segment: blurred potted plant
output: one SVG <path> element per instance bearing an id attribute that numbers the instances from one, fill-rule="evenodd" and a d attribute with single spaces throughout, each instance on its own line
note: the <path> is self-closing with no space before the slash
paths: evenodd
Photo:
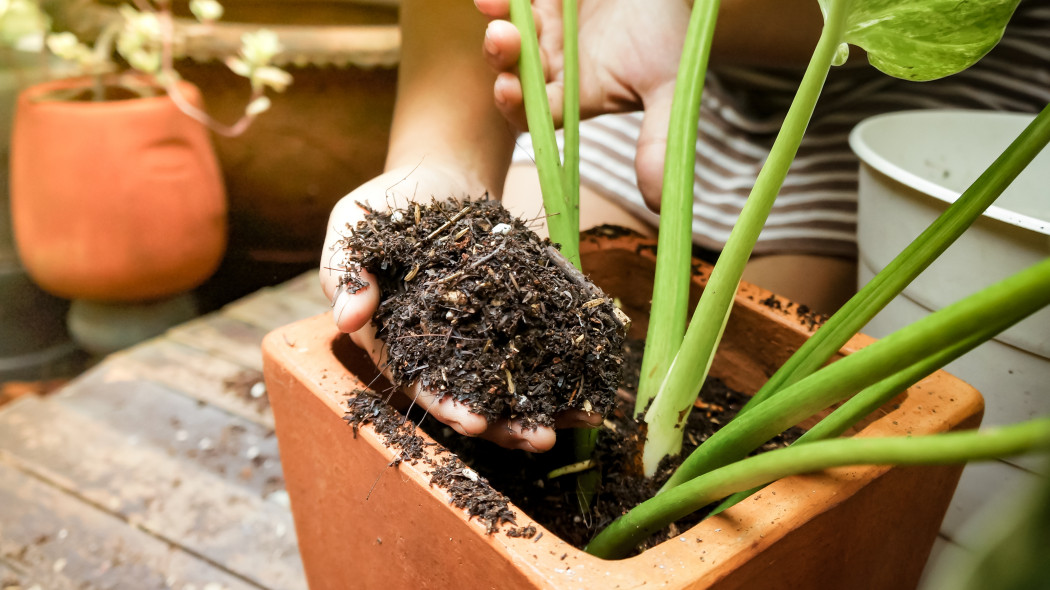
<path id="1" fill-rule="evenodd" d="M 240 138 L 212 137 L 227 191 L 229 242 L 220 275 L 208 281 L 207 289 L 220 289 L 222 294 L 250 291 L 277 278 L 298 275 L 316 260 L 331 209 L 349 186 L 355 186 L 377 175 L 384 166 L 401 46 L 397 0 L 223 0 L 223 19 L 207 27 L 196 21 L 184 0 L 173 3 L 175 33 L 181 58 L 176 65 L 183 78 L 197 85 L 207 99 L 209 114 L 222 120 L 234 120 L 243 109 L 246 91 L 224 62 L 239 51 L 242 34 L 263 27 L 277 34 L 284 50 L 270 62 L 293 74 L 295 82 Z M 70 31 L 91 44 L 111 22 L 120 19 L 119 0 L 39 0 L 58 30 Z"/>
<path id="2" fill-rule="evenodd" d="M 154 334 L 194 313 L 192 301 L 183 295 L 211 276 L 222 258 L 226 243 L 226 203 L 223 183 L 208 132 L 232 136 L 243 132 L 255 117 L 270 106 L 267 89 L 282 90 L 290 83 L 290 75 L 268 63 L 281 49 L 275 34 L 264 30 L 245 34 L 240 55 L 228 60 L 229 68 L 250 81 L 252 93 L 240 119 L 227 126 L 207 117 L 198 89 L 180 78 L 173 65 L 180 45 L 175 36 L 168 0 L 122 6 L 120 19 L 106 28 L 91 48 L 68 32 L 47 35 L 47 47 L 57 56 L 76 63 L 85 75 L 32 85 L 19 95 L 12 136 L 11 179 L 14 234 L 20 257 L 31 277 L 48 292 L 74 301 L 69 323 L 75 334 L 83 333 L 88 347 L 107 351 Z M 221 17 L 223 7 L 213 0 L 195 0 L 190 6 L 203 27 Z M 89 336 L 90 328 L 122 325 L 142 329 L 137 334 Z M 135 313 L 136 322 L 113 322 L 118 316 Z M 130 70 L 120 70 L 113 51 Z"/>

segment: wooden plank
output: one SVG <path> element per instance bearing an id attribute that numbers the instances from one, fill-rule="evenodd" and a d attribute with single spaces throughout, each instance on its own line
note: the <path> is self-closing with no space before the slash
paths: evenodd
<path id="1" fill-rule="evenodd" d="M 298 320 L 320 314 L 330 310 L 330 305 L 326 302 L 296 297 L 278 288 L 267 288 L 256 292 L 226 306 L 219 312 L 225 316 L 262 328 L 267 332 Z M 319 291 L 320 287 L 314 287 Z"/>
<path id="2" fill-rule="evenodd" d="M 16 466 L 122 518 L 136 527 L 195 553 L 261 587 L 299 589 L 305 585 L 272 431 L 148 382 L 108 382 L 84 379 L 48 399 L 22 398 L 0 415 L 0 453 Z"/>
<path id="3" fill-rule="evenodd" d="M 316 271 L 309 271 L 274 288 L 286 295 L 313 302 L 318 306 L 330 309 L 331 303 L 321 290 L 318 275 Z"/>
<path id="4" fill-rule="evenodd" d="M 110 382 L 98 378 L 84 380 L 48 398 L 49 402 L 76 414 L 71 419 L 97 425 L 123 444 L 160 452 L 194 470 L 207 471 L 252 494 L 263 497 L 284 488 L 275 432 L 271 428 L 233 416 L 213 406 L 200 404 L 197 400 L 179 395 L 166 387 L 150 382 Z"/>
<path id="5" fill-rule="evenodd" d="M 258 371 L 262 370 L 261 342 L 268 330 L 235 319 L 223 316 L 220 312 L 215 312 L 173 328 L 166 333 L 165 337 L 177 342 L 234 362 L 244 367 Z"/>
<path id="6" fill-rule="evenodd" d="M 152 340 L 112 355 L 80 379 L 95 379 L 109 383 L 127 381 L 149 381 L 163 385 L 179 393 L 212 405 L 225 411 L 273 429 L 273 418 L 261 372 L 165 338 Z"/>
<path id="7" fill-rule="evenodd" d="M 239 590 L 256 590 L 269 587 L 250 583 L 208 562 L 190 554 L 117 518 L 15 468 L 0 458 L 0 587 L 35 588 L 53 590 L 119 588 L 152 589 L 185 588 Z"/>

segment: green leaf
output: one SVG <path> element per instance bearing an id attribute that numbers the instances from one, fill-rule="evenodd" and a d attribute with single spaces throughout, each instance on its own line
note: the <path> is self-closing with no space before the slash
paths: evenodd
<path id="1" fill-rule="evenodd" d="M 920 81 L 934 80 L 962 71 L 975 63 L 998 43 L 1008 22 L 1020 0 L 851 0 L 849 4 L 846 33 L 843 40 L 865 50 L 872 65 L 887 74 L 902 79 Z M 825 14 L 830 0 L 818 0 Z"/>

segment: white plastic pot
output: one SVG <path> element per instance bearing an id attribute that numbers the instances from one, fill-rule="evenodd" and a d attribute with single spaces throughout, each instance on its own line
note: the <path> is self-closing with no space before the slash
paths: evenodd
<path id="1" fill-rule="evenodd" d="M 858 230 L 859 260 L 858 283 L 864 285 L 954 201 L 1031 121 L 1033 115 L 963 110 L 929 110 L 901 112 L 873 117 L 859 124 L 850 135 L 850 145 L 860 159 Z M 1050 150 L 1044 150 L 972 227 L 898 297 L 864 328 L 864 332 L 878 338 L 1050 256 Z M 1050 309 L 1043 310 L 947 366 L 948 371 L 975 386 L 986 397 L 985 425 L 1012 423 L 1050 413 Z M 990 497 L 1002 491 L 1020 487 L 1034 472 L 1046 474 L 1045 461 L 1014 460 L 967 468 L 941 531 L 949 538 L 966 542 L 960 535 L 969 516 Z"/>

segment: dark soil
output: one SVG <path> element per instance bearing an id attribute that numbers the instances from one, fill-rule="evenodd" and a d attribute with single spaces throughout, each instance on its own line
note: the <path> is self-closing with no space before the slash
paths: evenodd
<path id="1" fill-rule="evenodd" d="M 355 291 L 366 286 L 358 269 L 365 268 L 377 276 L 382 298 L 373 320 L 389 351 L 389 367 L 397 386 L 416 382 L 432 391 L 445 393 L 491 421 L 501 417 L 519 420 L 525 425 L 553 425 L 555 414 L 572 408 L 605 414 L 612 405 L 622 364 L 623 319 L 611 300 L 567 264 L 546 241 L 540 240 L 523 222 L 512 217 L 498 202 L 488 199 L 469 201 L 436 201 L 382 213 L 373 211 L 337 245 L 345 252 L 343 288 Z"/>
<path id="2" fill-rule="evenodd" d="M 633 418 L 634 392 L 619 388 L 621 373 L 629 367 L 623 382 L 636 385 L 642 344 L 624 342 L 625 326 L 611 300 L 569 268 L 548 245 L 492 200 L 458 202 L 454 200 L 381 213 L 373 211 L 339 243 L 346 255 L 343 288 L 354 290 L 366 287 L 358 269 L 365 268 L 377 275 L 382 298 L 373 320 L 386 343 L 395 387 L 417 382 L 432 390 L 445 392 L 489 419 L 510 418 L 529 424 L 552 425 L 556 414 L 570 408 L 596 411 L 606 415 L 594 457 L 602 481 L 588 510 L 581 510 L 577 495 L 577 475 L 548 478 L 550 471 L 575 462 L 573 437 L 562 435 L 554 449 L 541 455 L 503 449 L 485 441 L 461 436 L 418 409 L 407 418 L 385 403 L 391 392 L 356 391 L 350 396 L 346 418 L 356 433 L 360 425 L 371 424 L 399 454 L 392 464 L 425 462 L 432 484 L 448 490 L 453 504 L 484 523 L 489 531 L 530 538 L 538 534 L 537 523 L 580 548 L 602 527 L 654 494 L 676 465 L 668 463 L 652 481 L 641 476 L 640 451 L 644 435 Z M 684 453 L 688 453 L 730 419 L 747 398 L 710 378 L 687 424 Z M 698 515 L 655 535 L 645 546 L 659 542 L 700 520 Z M 438 442 L 435 459 L 423 451 L 427 442 L 417 434 L 416 421 Z M 532 522 L 515 522 L 508 501 L 523 509 Z"/>
<path id="3" fill-rule="evenodd" d="M 431 483 L 450 491 L 454 504 L 485 523 L 491 533 L 508 524 L 505 535 L 531 537 L 538 533 L 532 523 L 537 523 L 581 549 L 595 533 L 634 506 L 653 496 L 677 465 L 677 461 L 665 463 L 654 480 L 645 479 L 640 473 L 639 452 L 643 438 L 636 422 L 629 417 L 634 405 L 633 387 L 619 390 L 616 407 L 602 425 L 595 456 L 602 481 L 590 508 L 584 512 L 578 506 L 575 475 L 548 479 L 548 472 L 575 461 L 572 436 L 561 436 L 554 450 L 540 455 L 503 449 L 485 441 L 461 436 L 418 410 L 412 419 L 421 419 L 420 426 L 438 442 L 439 462 L 430 461 L 423 452 L 424 439 L 416 434 L 416 424 L 384 403 L 380 393 L 362 390 L 351 395 L 346 419 L 356 430 L 361 424 L 372 424 L 393 448 L 402 449 L 397 461 L 424 462 L 431 468 Z M 683 449 L 684 456 L 729 421 L 747 397 L 726 387 L 719 379 L 709 378 L 689 419 Z M 703 518 L 699 512 L 652 536 L 638 551 L 679 534 Z M 626 383 L 636 383 L 642 343 L 628 342 L 625 348 Z M 507 507 L 508 500 L 523 510 L 533 522 L 515 523 Z M 779 447 L 796 438 L 801 432 L 793 431 L 766 444 L 762 450 Z"/>

